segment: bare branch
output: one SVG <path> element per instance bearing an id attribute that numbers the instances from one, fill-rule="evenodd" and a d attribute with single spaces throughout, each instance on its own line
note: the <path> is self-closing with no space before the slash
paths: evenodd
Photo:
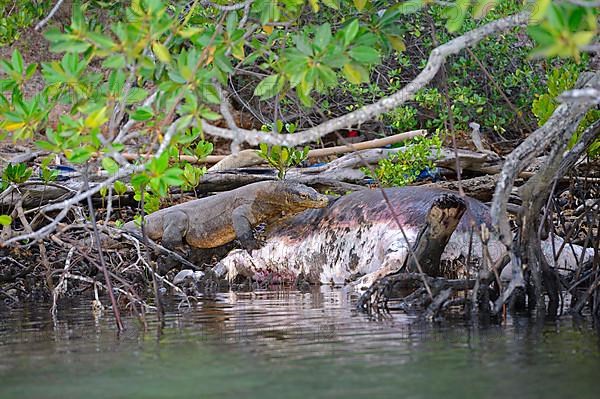
<path id="1" fill-rule="evenodd" d="M 562 177 L 578 160 L 592 143 L 600 137 L 600 120 L 597 120 L 584 131 L 579 138 L 575 146 L 566 154 L 562 160 L 556 177 Z"/>
<path id="2" fill-rule="evenodd" d="M 113 141 L 113 143 L 121 143 L 126 135 L 136 122 L 136 121 L 130 118 L 120 130 L 117 136 Z M 146 99 L 142 105 L 144 107 L 148 107 L 153 104 L 157 97 L 158 93 L 157 90 Z"/>
<path id="3" fill-rule="evenodd" d="M 217 9 L 221 11 L 234 11 L 238 10 L 243 9 L 250 5 L 255 1 L 253 0 L 247 0 L 243 2 L 235 4 L 228 5 L 224 5 L 218 4 L 208 0 L 204 0 L 200 3 L 205 6 L 209 6 Z"/>
<path id="4" fill-rule="evenodd" d="M 361 124 L 377 116 L 396 108 L 412 98 L 416 92 L 427 85 L 437 74 L 448 56 L 455 54 L 465 48 L 476 44 L 483 39 L 497 33 L 526 24 L 529 17 L 528 11 L 497 20 L 468 32 L 432 50 L 428 61 L 425 67 L 413 81 L 394 94 L 343 116 L 332 119 L 317 126 L 295 134 L 282 135 L 254 130 L 239 129 L 238 135 L 231 130 L 217 127 L 203 120 L 202 125 L 203 130 L 210 135 L 247 142 L 252 145 L 257 145 L 262 142 L 269 144 L 278 145 L 296 146 L 316 140 L 328 134 L 337 130 Z"/>
<path id="5" fill-rule="evenodd" d="M 239 137 L 239 128 L 236 123 L 232 114 L 231 109 L 230 103 L 226 92 L 219 83 L 215 81 L 214 83 L 216 88 L 221 102 L 220 106 L 220 110 L 223 117 L 229 129 L 235 133 L 234 137 Z M 235 153 L 239 152 L 239 141 L 234 139 L 231 144 L 231 152 Z"/>
<path id="6" fill-rule="evenodd" d="M 41 21 L 36 25 L 34 29 L 37 31 L 41 30 L 52 18 L 56 13 L 57 12 L 64 1 L 65 0 L 58 0 L 54 7 L 53 7 L 48 15 Z"/>
<path id="7" fill-rule="evenodd" d="M 596 1 L 589 0 L 591 1 L 583 0 L 566 0 L 566 2 L 576 5 L 582 6 L 585 7 L 600 7 L 600 1 L 596 0 Z"/>
<path id="8" fill-rule="evenodd" d="M 550 145 L 561 138 L 570 131 L 574 124 L 576 124 L 592 105 L 576 102 L 560 104 L 545 124 L 530 135 L 506 158 L 495 192 L 491 210 L 492 224 L 499 227 L 499 237 L 507 246 L 511 246 L 511 236 L 506 215 L 506 205 L 516 177 L 530 162 Z M 596 73 L 593 80 L 598 81 L 600 76 Z"/>
<path id="9" fill-rule="evenodd" d="M 561 102 L 579 102 L 591 104 L 600 104 L 600 89 L 591 87 L 590 88 L 576 89 L 563 92 L 557 99 Z"/>

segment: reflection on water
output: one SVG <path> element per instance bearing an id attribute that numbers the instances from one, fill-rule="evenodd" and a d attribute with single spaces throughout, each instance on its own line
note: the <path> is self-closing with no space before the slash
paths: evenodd
<path id="1" fill-rule="evenodd" d="M 94 320 L 88 301 L 63 309 L 56 324 L 51 321 L 48 310 L 37 305 L 9 311 L 0 307 L 0 398 L 172 398 L 237 397 L 286 398 L 339 397 L 347 398 L 384 397 L 429 398 L 441 395 L 445 398 L 554 397 L 596 398 L 600 355 L 599 337 L 587 322 L 580 325 L 567 318 L 552 324 L 525 319 L 511 319 L 505 325 L 475 328 L 460 324 L 440 325 L 422 322 L 398 313 L 390 320 L 376 322 L 354 312 L 346 292 L 322 286 L 309 293 L 287 292 L 224 293 L 215 300 L 199 303 L 195 308 L 178 310 L 174 304 L 167 314 L 163 330 L 151 323 L 145 333 L 135 317 L 127 318 L 127 331 L 117 335 L 109 315 Z"/>

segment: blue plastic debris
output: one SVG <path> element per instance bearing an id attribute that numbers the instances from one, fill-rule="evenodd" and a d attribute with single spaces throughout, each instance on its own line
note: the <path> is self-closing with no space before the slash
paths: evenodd
<path id="1" fill-rule="evenodd" d="M 58 171 L 58 175 L 56 179 L 58 181 L 64 181 L 68 180 L 73 177 L 78 175 L 77 170 L 71 167 L 62 165 L 52 165 L 47 167 L 49 169 Z M 42 172 L 40 169 L 39 173 L 39 177 L 42 178 Z"/>
<path id="2" fill-rule="evenodd" d="M 421 171 L 416 180 L 419 181 L 430 179 L 434 182 L 441 180 L 441 176 L 439 168 L 436 167 L 431 169 L 429 168 L 425 168 L 425 169 Z"/>

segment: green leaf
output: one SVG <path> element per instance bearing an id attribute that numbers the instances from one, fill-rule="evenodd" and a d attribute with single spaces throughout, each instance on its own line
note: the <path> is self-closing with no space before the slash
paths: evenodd
<path id="1" fill-rule="evenodd" d="M 62 41 L 66 35 L 58 28 L 56 27 L 51 27 L 44 33 L 44 37 L 51 43 L 55 43 L 59 41 Z"/>
<path id="2" fill-rule="evenodd" d="M 351 58 L 358 62 L 362 64 L 374 64 L 378 63 L 380 58 L 379 54 L 377 50 L 373 48 L 364 46 L 357 46 L 350 49 L 349 54 Z"/>
<path id="3" fill-rule="evenodd" d="M 350 83 L 357 84 L 365 83 L 369 81 L 369 74 L 367 70 L 359 64 L 353 63 L 349 63 L 343 66 L 343 73 L 346 78 Z"/>
<path id="4" fill-rule="evenodd" d="M 322 0 L 323 4 L 327 5 L 326 6 L 335 10 L 339 10 L 340 6 L 339 0 Z"/>
<path id="5" fill-rule="evenodd" d="M 17 49 L 15 49 L 12 54 L 12 62 L 13 70 L 19 74 L 22 74 L 24 69 L 23 59 L 20 53 Z"/>
<path id="6" fill-rule="evenodd" d="M 547 46 L 552 45 L 555 41 L 555 37 L 543 27 L 539 25 L 529 26 L 527 30 L 528 34 L 535 40 L 535 42 L 542 46 Z"/>
<path id="7" fill-rule="evenodd" d="M 293 123 L 286 123 L 285 126 L 287 132 L 290 133 L 294 133 L 297 129 L 297 124 Z"/>
<path id="8" fill-rule="evenodd" d="M 293 40 L 295 44 L 297 49 L 303 54 L 308 56 L 312 56 L 313 54 L 312 46 L 308 43 L 308 38 L 301 34 L 299 34 L 294 36 Z"/>
<path id="9" fill-rule="evenodd" d="M 153 116 L 153 112 L 152 108 L 148 107 L 138 107 L 134 112 L 130 114 L 130 116 L 133 120 L 140 121 L 145 121 L 151 119 Z"/>
<path id="10" fill-rule="evenodd" d="M 365 7 L 367 3 L 368 0 L 353 0 L 355 6 L 358 11 L 362 11 Z"/>
<path id="11" fill-rule="evenodd" d="M 156 41 L 152 43 L 152 49 L 154 53 L 161 62 L 166 63 L 170 63 L 171 61 L 171 56 L 167 48 L 161 43 L 157 41 Z"/>
<path id="12" fill-rule="evenodd" d="M 168 185 L 173 186 L 178 186 L 182 185 L 185 181 L 180 177 L 182 176 L 184 172 L 179 168 L 171 168 L 167 170 L 166 170 L 163 175 L 161 179 L 162 181 Z"/>
<path id="13" fill-rule="evenodd" d="M 108 157 L 104 157 L 101 162 L 103 169 L 107 171 L 110 174 L 114 174 L 119 171 L 119 166 L 112 158 Z"/>
<path id="14" fill-rule="evenodd" d="M 498 0 L 477 0 L 477 1 L 474 7 L 473 14 L 474 18 L 476 19 L 480 19 L 486 16 L 490 10 L 491 11 L 494 8 Z"/>
<path id="15" fill-rule="evenodd" d="M 278 21 L 280 17 L 281 13 L 276 1 L 267 1 L 263 3 L 264 5 L 261 11 L 260 21 L 261 25 L 265 25 L 271 21 Z"/>
<path id="16" fill-rule="evenodd" d="M 547 8 L 545 16 L 549 24 L 554 28 L 562 30 L 566 30 L 568 27 L 567 19 L 566 18 L 568 14 L 565 12 L 564 8 L 552 4 Z"/>
<path id="17" fill-rule="evenodd" d="M 283 85 L 284 79 L 278 74 L 269 76 L 261 81 L 256 87 L 254 91 L 254 95 L 258 96 L 262 99 L 267 99 L 272 97 L 279 93 Z"/>
<path id="18" fill-rule="evenodd" d="M 330 42 L 332 37 L 331 27 L 329 23 L 325 23 L 319 27 L 315 35 L 314 43 L 320 50 L 324 50 Z"/>
<path id="19" fill-rule="evenodd" d="M 168 167 L 169 161 L 169 156 L 168 152 L 164 151 L 158 158 L 155 158 L 156 164 L 156 169 L 152 171 L 157 172 L 161 172 L 165 171 Z"/>
<path id="20" fill-rule="evenodd" d="M 118 195 L 122 195 L 126 193 L 127 191 L 127 186 L 122 182 L 118 180 L 114 182 L 114 189 L 117 194 Z"/>
<path id="21" fill-rule="evenodd" d="M 120 95 L 125 85 L 125 75 L 123 71 L 118 69 L 111 72 L 108 78 L 108 85 L 110 92 L 114 95 Z"/>
<path id="22" fill-rule="evenodd" d="M 56 146 L 49 142 L 45 141 L 36 141 L 35 143 L 37 147 L 45 151 L 55 151 L 57 150 Z"/>
<path id="23" fill-rule="evenodd" d="M 87 32 L 86 36 L 98 47 L 108 50 L 112 49 L 115 45 L 114 41 L 109 37 L 99 33 L 95 32 Z"/>
<path id="24" fill-rule="evenodd" d="M 78 148 L 69 153 L 70 154 L 66 157 L 70 162 L 77 163 L 81 163 L 85 162 L 90 159 L 92 155 L 92 151 L 86 148 Z"/>
<path id="25" fill-rule="evenodd" d="M 574 32 L 578 30 L 582 20 L 586 12 L 585 8 L 581 7 L 580 7 L 573 10 L 568 19 L 568 28 L 572 31 Z"/>
<path id="26" fill-rule="evenodd" d="M 358 19 L 353 19 L 343 30 L 344 40 L 344 44 L 347 46 L 353 41 L 357 34 L 359 30 L 359 24 Z"/>
<path id="27" fill-rule="evenodd" d="M 208 102 L 214 104 L 220 104 L 221 100 L 217 90 L 215 86 L 211 84 L 207 84 L 202 86 L 201 94 L 204 99 Z"/>
<path id="28" fill-rule="evenodd" d="M 301 83 L 297 86 L 296 90 L 298 97 L 303 105 L 307 107 L 311 106 L 313 103 L 312 97 L 311 99 L 310 94 L 313 86 L 312 82 L 306 81 L 308 80 L 304 80 L 300 82 Z"/>
<path id="29" fill-rule="evenodd" d="M 280 157 L 281 163 L 285 165 L 287 162 L 289 158 L 289 151 L 287 147 L 283 147 L 281 150 Z"/>
<path id="30" fill-rule="evenodd" d="M 194 118 L 194 115 L 190 114 L 186 114 L 188 115 L 182 115 L 176 122 L 176 127 L 177 131 L 181 131 L 185 129 L 190 125 Z"/>
<path id="31" fill-rule="evenodd" d="M 103 61 L 102 66 L 106 68 L 115 69 L 117 69 L 125 67 L 126 63 L 125 57 L 121 54 L 116 54 L 108 57 Z"/>
<path id="32" fill-rule="evenodd" d="M 226 27 L 226 31 L 230 37 L 231 36 L 232 36 L 236 29 L 238 24 L 238 17 L 236 13 L 231 13 L 227 16 Z"/>
<path id="33" fill-rule="evenodd" d="M 88 43 L 83 41 L 77 40 L 68 40 L 62 42 L 56 43 L 51 46 L 51 51 L 58 53 L 62 52 L 75 53 L 82 53 L 89 49 L 92 46 Z"/>
<path id="34" fill-rule="evenodd" d="M 233 66 L 232 65 L 230 59 L 226 56 L 224 51 L 219 51 L 221 52 L 216 53 L 214 59 L 215 65 L 222 71 L 228 74 L 230 74 L 234 72 Z"/>
<path id="35" fill-rule="evenodd" d="M 106 115 L 107 107 L 103 107 L 93 112 L 85 119 L 84 124 L 87 128 L 93 129 L 99 127 L 105 123 L 109 119 Z"/>
<path id="36" fill-rule="evenodd" d="M 26 68 L 25 77 L 26 80 L 30 79 L 34 74 L 37 68 L 37 64 L 33 63 Z"/>
<path id="37" fill-rule="evenodd" d="M 132 176 L 131 180 L 131 184 L 135 187 L 141 187 L 147 185 L 149 181 L 149 176 L 145 173 L 140 173 Z"/>
<path id="38" fill-rule="evenodd" d="M 400 36 L 396 35 L 387 35 L 386 37 L 390 42 L 395 51 L 402 52 L 406 50 L 406 46 L 403 39 Z"/>
<path id="39" fill-rule="evenodd" d="M 144 100 L 148 97 L 148 93 L 145 89 L 137 87 L 132 87 L 127 94 L 126 100 L 126 104 L 132 104 L 143 101 Z"/>
<path id="40" fill-rule="evenodd" d="M 202 159 L 206 157 L 212 153 L 214 149 L 214 145 L 210 142 L 205 141 L 201 140 L 202 141 L 199 141 L 195 148 L 194 153 L 198 159 Z"/>
<path id="41" fill-rule="evenodd" d="M 7 226 L 11 224 L 12 222 L 12 217 L 8 215 L 0 215 L 0 225 Z"/>
<path id="42" fill-rule="evenodd" d="M 237 59 L 241 61 L 245 60 L 245 56 L 244 41 L 240 41 L 238 42 L 232 46 L 232 55 Z"/>
<path id="43" fill-rule="evenodd" d="M 414 13 L 418 11 L 422 8 L 423 8 L 425 1 L 423 0 L 409 0 L 397 5 L 398 9 L 401 13 L 406 15 Z"/>
<path id="44" fill-rule="evenodd" d="M 336 74 L 332 69 L 325 65 L 320 65 L 316 68 L 319 74 L 320 80 L 324 83 L 325 87 L 331 87 L 337 84 L 338 80 Z"/>
<path id="45" fill-rule="evenodd" d="M 179 31 L 178 33 L 182 38 L 187 39 L 188 39 L 197 34 L 202 32 L 202 29 L 198 27 L 186 27 L 186 28 Z"/>
<path id="46" fill-rule="evenodd" d="M 220 119 L 222 118 L 221 114 L 218 113 L 210 110 L 211 109 L 206 108 L 202 108 L 200 111 L 200 116 L 204 119 L 211 121 L 215 121 Z"/>
<path id="47" fill-rule="evenodd" d="M 281 120 L 277 119 L 275 122 L 275 127 L 276 127 L 275 131 L 278 133 L 281 133 L 283 128 L 283 122 Z"/>
<path id="48" fill-rule="evenodd" d="M 539 24 L 543 19 L 547 13 L 548 9 L 552 2 L 552 0 L 536 0 L 531 13 L 529 23 L 530 25 Z"/>
<path id="49" fill-rule="evenodd" d="M 579 47 L 582 47 L 589 44 L 596 35 L 596 32 L 589 32 L 581 31 L 583 32 L 578 32 L 573 34 L 571 38 L 571 41 Z"/>
<path id="50" fill-rule="evenodd" d="M 450 32 L 455 32 L 459 30 L 462 26 L 464 22 L 466 16 L 466 12 L 465 12 L 459 7 L 454 6 L 448 8 L 445 14 L 447 18 L 446 29 Z"/>
<path id="51" fill-rule="evenodd" d="M 149 181 L 149 185 L 153 192 L 157 193 L 158 195 L 162 197 L 166 196 L 167 192 L 167 188 L 168 189 L 166 184 L 161 178 L 155 177 L 156 178 L 151 178 Z"/>

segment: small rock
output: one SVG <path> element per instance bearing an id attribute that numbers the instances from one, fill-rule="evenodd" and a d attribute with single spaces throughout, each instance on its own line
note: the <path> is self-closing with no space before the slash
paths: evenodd
<path id="1" fill-rule="evenodd" d="M 201 271 L 196 271 L 189 269 L 183 269 L 174 277 L 173 282 L 176 285 L 180 284 L 184 282 L 188 279 L 192 279 L 194 281 L 198 282 L 204 277 L 205 273 Z"/>

